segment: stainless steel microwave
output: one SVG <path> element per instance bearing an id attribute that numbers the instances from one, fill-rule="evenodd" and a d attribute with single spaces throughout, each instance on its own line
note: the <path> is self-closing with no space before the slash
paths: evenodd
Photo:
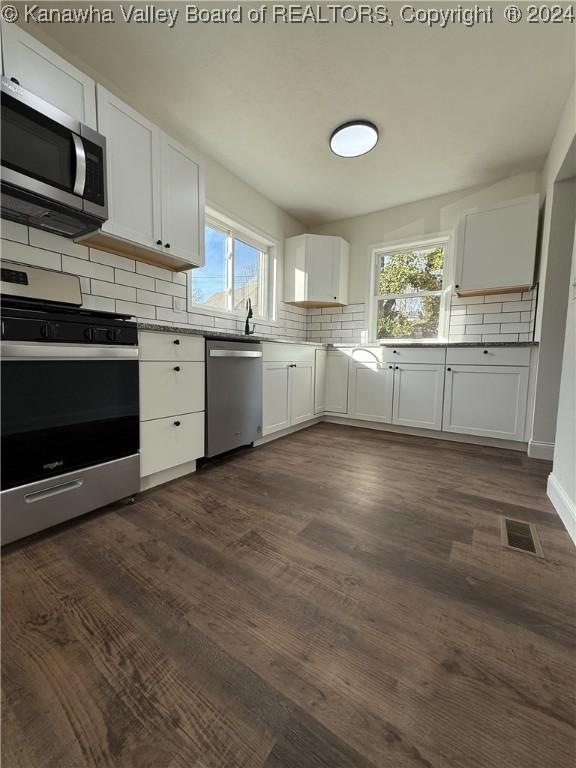
<path id="1" fill-rule="evenodd" d="M 1 77 L 1 217 L 70 238 L 76 238 L 98 229 L 107 218 L 106 155 L 106 140 L 102 135 L 7 78 Z"/>

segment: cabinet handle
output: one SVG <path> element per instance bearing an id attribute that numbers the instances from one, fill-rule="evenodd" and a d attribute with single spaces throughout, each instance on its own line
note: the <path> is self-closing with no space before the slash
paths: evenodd
<path id="1" fill-rule="evenodd" d="M 181 371 L 181 367 L 179 366 L 175 366 L 173 370 L 177 372 L 180 372 Z"/>
<path id="2" fill-rule="evenodd" d="M 174 426 L 178 427 L 182 424 L 181 423 L 180 421 L 174 421 Z"/>
<path id="3" fill-rule="evenodd" d="M 180 345 L 180 341 L 179 339 L 175 339 L 174 341 L 173 339 L 173 343 L 176 345 Z"/>
<path id="4" fill-rule="evenodd" d="M 157 240 L 156 243 L 158 246 L 162 246 L 162 242 L 161 240 Z"/>
<path id="5" fill-rule="evenodd" d="M 11 77 L 10 80 L 17 85 L 20 85 L 20 81 L 15 77 Z"/>
<path id="6" fill-rule="evenodd" d="M 166 243 L 164 247 L 167 249 L 171 248 L 170 247 L 170 243 Z"/>

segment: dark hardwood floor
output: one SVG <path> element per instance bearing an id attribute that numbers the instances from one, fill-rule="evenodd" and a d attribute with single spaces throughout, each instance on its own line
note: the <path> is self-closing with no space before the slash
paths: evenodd
<path id="1" fill-rule="evenodd" d="M 135 505 L 109 508 L 10 548 L 3 556 L 3 768 L 83 768 L 87 765 L 150 768 L 571 768 L 576 764 L 575 693 L 576 551 L 544 494 L 550 465 L 515 452 L 323 424 L 202 469 L 196 474 L 142 494 Z M 545 559 L 504 549 L 499 542 L 501 514 L 536 523 Z"/>

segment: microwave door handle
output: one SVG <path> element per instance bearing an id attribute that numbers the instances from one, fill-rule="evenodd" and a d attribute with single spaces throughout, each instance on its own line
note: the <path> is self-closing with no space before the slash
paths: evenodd
<path id="1" fill-rule="evenodd" d="M 76 176 L 73 191 L 75 195 L 83 196 L 85 187 L 86 175 L 86 157 L 83 143 L 81 137 L 74 133 L 72 135 L 75 149 L 76 161 Z"/>

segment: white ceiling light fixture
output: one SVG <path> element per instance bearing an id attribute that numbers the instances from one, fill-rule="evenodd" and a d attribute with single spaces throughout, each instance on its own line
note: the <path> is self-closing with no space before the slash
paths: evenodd
<path id="1" fill-rule="evenodd" d="M 378 129 L 374 123 L 364 120 L 354 120 L 342 124 L 335 129 L 331 135 L 330 140 L 330 147 L 333 153 L 341 157 L 348 158 L 357 157 L 365 154 L 371 151 L 377 144 L 379 137 Z"/>

